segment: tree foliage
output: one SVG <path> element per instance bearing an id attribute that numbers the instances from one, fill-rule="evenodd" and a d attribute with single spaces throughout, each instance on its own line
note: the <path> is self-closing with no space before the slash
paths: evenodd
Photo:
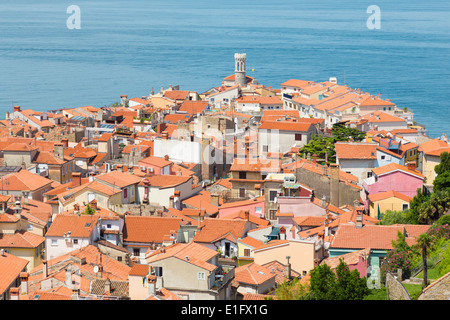
<path id="1" fill-rule="evenodd" d="M 440 156 L 440 164 L 436 165 L 435 167 L 435 171 L 437 175 L 434 181 L 433 182 L 433 187 L 434 191 L 441 191 L 445 190 L 450 191 L 450 153 L 446 152 L 443 152 Z"/>
<path id="2" fill-rule="evenodd" d="M 310 290 L 312 297 L 317 300 L 362 300 L 370 291 L 367 285 L 367 281 L 365 277 L 361 277 L 357 269 L 350 271 L 348 265 L 341 259 L 335 273 L 327 264 L 322 264 L 316 267 L 311 271 Z"/>
<path id="3" fill-rule="evenodd" d="M 418 210 L 418 221 L 421 223 L 431 224 L 433 222 L 437 220 L 450 209 L 450 191 L 446 190 L 442 190 L 433 193 L 430 197 L 429 201 L 423 203 L 419 205 Z"/>

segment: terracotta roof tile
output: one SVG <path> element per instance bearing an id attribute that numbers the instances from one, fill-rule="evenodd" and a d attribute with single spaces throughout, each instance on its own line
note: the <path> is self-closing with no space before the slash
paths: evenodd
<path id="1" fill-rule="evenodd" d="M 170 218 L 151 216 L 131 216 L 127 215 L 125 218 L 125 222 L 123 232 L 123 236 L 124 242 L 137 242 L 146 244 L 151 242 L 158 243 L 164 243 L 164 236 L 170 236 L 172 232 L 177 234 L 181 225 L 182 220 L 178 218 Z"/>
<path id="2" fill-rule="evenodd" d="M 71 237 L 75 237 L 86 238 L 90 237 L 98 221 L 99 216 L 93 215 L 84 215 L 62 214 L 57 214 L 46 234 L 46 236 L 58 237 L 62 237 L 70 231 L 71 233 Z"/>
<path id="3" fill-rule="evenodd" d="M 271 280 L 275 280 L 276 275 L 271 272 L 270 270 L 255 263 L 251 263 L 246 265 L 236 268 L 234 281 L 241 283 L 253 285 L 260 285 L 266 282 Z"/>
<path id="4" fill-rule="evenodd" d="M 1 273 L 0 282 L 0 295 L 4 293 L 13 283 L 15 279 L 19 277 L 20 273 L 24 270 L 28 263 L 28 260 L 17 257 L 11 254 L 5 252 L 3 255 L 0 255 L 0 275 Z"/>
<path id="5" fill-rule="evenodd" d="M 376 159 L 376 154 L 377 144 L 373 143 L 373 144 L 366 143 L 348 142 L 335 142 L 336 157 L 339 159 Z"/>
<path id="6" fill-rule="evenodd" d="M 230 241 L 236 242 L 238 238 L 244 237 L 246 231 L 246 227 L 248 222 L 245 220 L 221 219 L 219 218 L 205 218 L 201 224 L 201 228 L 195 235 L 193 239 L 194 242 L 212 243 L 226 236 L 231 236 Z"/>

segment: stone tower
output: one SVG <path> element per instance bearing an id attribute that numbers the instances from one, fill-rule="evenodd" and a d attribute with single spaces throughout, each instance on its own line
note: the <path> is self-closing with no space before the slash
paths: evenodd
<path id="1" fill-rule="evenodd" d="M 235 84 L 239 84 L 240 86 L 245 87 L 246 85 L 246 54 L 244 53 L 235 53 Z"/>

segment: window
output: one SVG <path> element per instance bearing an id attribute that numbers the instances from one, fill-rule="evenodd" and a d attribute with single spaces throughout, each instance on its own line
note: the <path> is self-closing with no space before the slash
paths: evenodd
<path id="1" fill-rule="evenodd" d="M 155 273 L 156 276 L 161 277 L 163 276 L 163 268 L 161 267 L 154 267 Z"/>
<path id="2" fill-rule="evenodd" d="M 127 198 L 127 195 L 128 191 L 127 193 L 128 189 L 126 187 L 123 191 L 124 198 Z"/>
<path id="3" fill-rule="evenodd" d="M 263 152 L 268 152 L 268 145 L 263 145 Z"/>
<path id="4" fill-rule="evenodd" d="M 277 191 L 275 190 L 270 190 L 269 193 L 269 200 L 270 202 L 274 202 L 277 195 Z"/>
<path id="5" fill-rule="evenodd" d="M 120 256 L 118 256 L 117 259 L 117 261 L 121 262 L 122 261 L 122 257 Z"/>
<path id="6" fill-rule="evenodd" d="M 57 242 L 59 242 L 55 239 L 52 239 L 51 244 L 53 246 L 57 246 Z"/>
<path id="7" fill-rule="evenodd" d="M 381 160 L 385 160 L 386 156 L 382 155 L 381 158 Z"/>
<path id="8" fill-rule="evenodd" d="M 245 188 L 239 188 L 239 197 L 244 198 L 245 196 L 246 191 Z"/>
<path id="9" fill-rule="evenodd" d="M 73 239 L 73 243 L 76 244 L 78 244 L 78 239 Z"/>
<path id="10" fill-rule="evenodd" d="M 275 217 L 277 210 L 270 210 L 269 213 L 269 220 L 275 220 Z"/>
<path id="11" fill-rule="evenodd" d="M 140 256 L 140 249 L 138 248 L 134 248 L 133 251 L 133 255 L 136 256 Z"/>
<path id="12" fill-rule="evenodd" d="M 372 177 L 373 173 L 370 171 L 368 172 L 367 173 L 367 178 L 368 178 Z"/>
<path id="13" fill-rule="evenodd" d="M 205 272 L 198 272 L 197 276 L 198 280 L 205 280 Z"/>
<path id="14" fill-rule="evenodd" d="M 302 139 L 302 135 L 298 133 L 296 133 L 295 136 L 295 141 L 301 141 Z"/>
<path id="15" fill-rule="evenodd" d="M 250 255 L 250 249 L 244 249 L 244 256 L 249 257 Z"/>
<path id="16" fill-rule="evenodd" d="M 402 209 L 403 211 L 408 210 L 409 206 L 408 203 L 403 203 L 402 205 Z"/>
<path id="17" fill-rule="evenodd" d="M 111 229 L 112 224 L 111 226 L 111 224 L 107 224 L 107 229 Z"/>
<path id="18" fill-rule="evenodd" d="M 239 172 L 239 179 L 246 179 L 246 172 Z"/>
<path id="19" fill-rule="evenodd" d="M 30 231 L 34 230 L 33 229 L 33 226 L 30 224 L 27 225 L 27 230 Z"/>

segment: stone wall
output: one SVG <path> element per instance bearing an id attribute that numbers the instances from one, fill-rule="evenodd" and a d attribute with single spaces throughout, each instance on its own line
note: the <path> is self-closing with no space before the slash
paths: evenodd
<path id="1" fill-rule="evenodd" d="M 418 298 L 418 300 L 450 300 L 450 272 L 445 275 L 428 286 L 422 293 Z"/>
<path id="2" fill-rule="evenodd" d="M 395 278 L 392 273 L 387 273 L 386 276 L 386 286 L 387 290 L 388 300 L 411 300 L 411 298 L 408 293 L 406 289 L 402 284 L 402 283 Z"/>

